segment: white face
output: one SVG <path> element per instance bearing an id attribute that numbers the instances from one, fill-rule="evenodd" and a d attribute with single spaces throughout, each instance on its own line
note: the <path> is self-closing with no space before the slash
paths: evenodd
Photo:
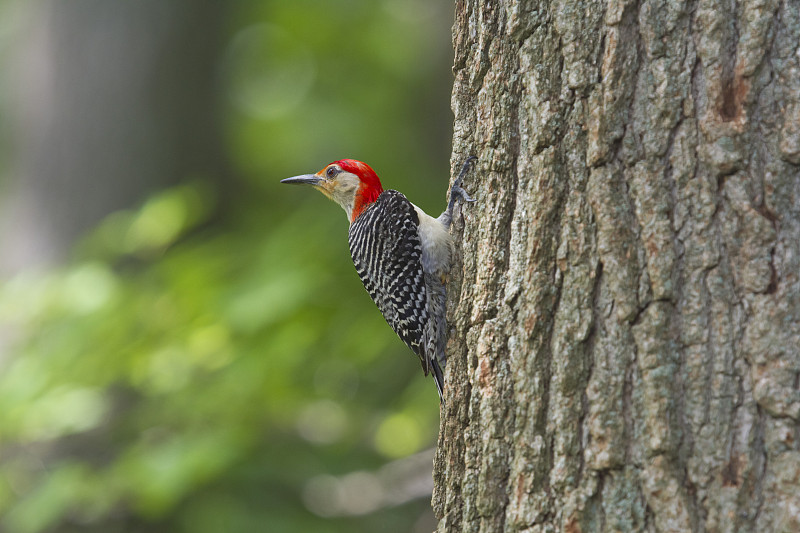
<path id="1" fill-rule="evenodd" d="M 319 186 L 320 190 L 330 198 L 342 206 L 347 213 L 348 219 L 350 219 L 352 214 L 356 194 L 361 184 L 360 178 L 354 174 L 344 171 L 336 165 L 329 165 L 323 173 L 325 180 Z"/>

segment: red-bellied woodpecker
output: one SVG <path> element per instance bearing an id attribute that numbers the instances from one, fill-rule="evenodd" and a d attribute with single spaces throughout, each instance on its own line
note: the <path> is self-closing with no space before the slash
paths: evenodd
<path id="1" fill-rule="evenodd" d="M 376 173 L 365 163 L 350 159 L 335 161 L 315 174 L 302 175 L 284 179 L 281 183 L 307 184 L 313 186 L 343 207 L 350 221 L 349 244 L 351 255 L 361 281 L 388 323 L 411 350 L 419 356 L 425 375 L 432 372 L 440 398 L 443 402 L 443 369 L 446 363 L 445 277 L 450 269 L 453 245 L 449 230 L 456 198 L 473 201 L 460 185 L 475 157 L 468 158 L 451 189 L 448 207 L 438 218 L 433 218 L 412 203 L 399 191 L 384 190 Z"/>

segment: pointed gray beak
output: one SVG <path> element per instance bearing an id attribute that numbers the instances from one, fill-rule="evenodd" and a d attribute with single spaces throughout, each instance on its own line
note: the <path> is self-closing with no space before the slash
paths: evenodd
<path id="1" fill-rule="evenodd" d="M 282 180 L 281 179 L 281 183 L 293 184 L 297 184 L 318 185 L 324 180 L 318 176 L 314 174 L 307 174 L 286 178 Z"/>

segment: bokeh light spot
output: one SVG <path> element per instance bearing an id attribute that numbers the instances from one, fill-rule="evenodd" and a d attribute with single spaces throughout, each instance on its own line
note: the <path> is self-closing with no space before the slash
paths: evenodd
<path id="1" fill-rule="evenodd" d="M 116 279 L 110 269 L 102 263 L 93 262 L 81 265 L 68 274 L 64 281 L 62 296 L 64 307 L 80 314 L 94 312 L 103 307 L 113 296 L 117 287 Z"/>
<path id="2" fill-rule="evenodd" d="M 347 427 L 347 416 L 343 408 L 337 403 L 330 400 L 322 400 L 311 404 L 302 410 L 298 419 L 297 428 L 300 435 L 310 442 L 321 444 L 329 444 L 335 442 L 341 438 Z"/>
<path id="3" fill-rule="evenodd" d="M 417 421 L 410 416 L 404 413 L 397 413 L 386 418 L 380 425 L 376 433 L 374 442 L 376 450 L 385 456 L 394 458 L 401 457 L 411 454 L 419 450 L 422 442 L 421 430 Z"/>

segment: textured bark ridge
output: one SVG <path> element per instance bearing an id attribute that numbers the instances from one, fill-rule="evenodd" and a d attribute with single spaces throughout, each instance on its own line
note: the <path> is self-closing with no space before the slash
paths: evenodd
<path id="1" fill-rule="evenodd" d="M 589 1 L 459 0 L 456 5 L 453 169 L 457 170 L 467 154 L 479 155 L 479 164 L 465 186 L 480 201 L 463 209 L 454 226 L 462 251 L 450 283 L 447 393 L 435 466 L 434 507 L 441 532 L 562 531 L 800 531 L 800 4 L 799 0 Z"/>

